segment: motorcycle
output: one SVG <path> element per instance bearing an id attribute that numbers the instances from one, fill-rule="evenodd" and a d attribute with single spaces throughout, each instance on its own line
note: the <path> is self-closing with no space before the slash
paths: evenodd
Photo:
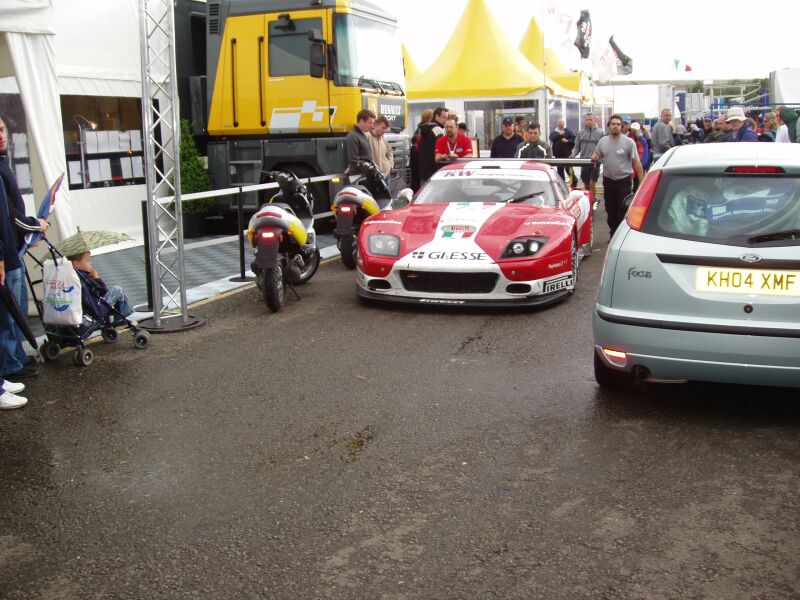
<path id="1" fill-rule="evenodd" d="M 332 208 L 334 212 L 336 224 L 334 232 L 342 262 L 348 269 L 355 269 L 357 258 L 357 244 L 358 232 L 361 224 L 367 217 L 392 207 L 392 197 L 387 181 L 376 165 L 371 161 L 366 160 L 357 162 L 362 175 L 355 182 L 339 191 L 334 198 Z"/>
<path id="2" fill-rule="evenodd" d="M 283 305 L 287 284 L 300 299 L 294 286 L 304 284 L 312 278 L 320 265 L 320 254 L 314 229 L 313 202 L 306 187 L 289 169 L 265 173 L 277 182 L 280 190 L 251 217 L 248 227 L 248 237 L 255 254 L 250 267 L 256 277 L 256 283 L 263 295 L 263 300 L 270 310 L 277 312 Z"/>

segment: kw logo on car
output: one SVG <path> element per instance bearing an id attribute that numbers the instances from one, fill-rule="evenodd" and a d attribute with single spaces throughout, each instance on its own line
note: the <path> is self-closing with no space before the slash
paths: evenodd
<path id="1" fill-rule="evenodd" d="M 451 239 L 460 239 L 472 237 L 476 231 L 475 226 L 465 225 L 445 225 L 442 229 L 442 238 Z"/>
<path id="2" fill-rule="evenodd" d="M 636 267 L 631 267 L 628 271 L 628 281 L 632 278 L 648 278 L 646 279 L 652 278 L 652 273 L 649 271 L 640 270 Z"/>

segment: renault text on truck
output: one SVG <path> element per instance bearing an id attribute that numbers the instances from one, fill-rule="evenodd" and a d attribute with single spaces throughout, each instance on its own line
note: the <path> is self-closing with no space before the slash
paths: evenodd
<path id="1" fill-rule="evenodd" d="M 209 170 L 216 189 L 263 183 L 262 172 L 289 169 L 300 177 L 342 173 L 346 167 L 345 136 L 353 127 L 357 112 L 365 107 L 388 118 L 391 127 L 386 135 L 395 152 L 395 177 L 405 177 L 408 137 L 399 133 L 406 127 L 406 105 L 403 58 L 396 20 L 378 6 L 358 0 L 223 0 L 208 2 L 207 39 L 208 148 Z M 316 213 L 329 211 L 331 183 L 313 184 Z M 254 192 L 245 199 L 245 209 L 256 209 L 259 197 Z M 231 211 L 236 208 L 236 197 L 228 197 L 220 207 Z"/>

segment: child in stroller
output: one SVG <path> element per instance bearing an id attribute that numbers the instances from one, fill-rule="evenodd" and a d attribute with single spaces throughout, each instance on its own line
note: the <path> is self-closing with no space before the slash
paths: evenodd
<path id="1" fill-rule="evenodd" d="M 95 318 L 102 320 L 110 315 L 113 321 L 112 326 L 127 324 L 127 319 L 133 312 L 127 297 L 121 287 L 117 286 L 108 287 L 99 276 L 92 263 L 91 251 L 88 250 L 80 254 L 65 257 L 70 261 L 80 277 L 82 285 L 82 301 L 84 312 L 88 312 Z"/>
<path id="2" fill-rule="evenodd" d="M 134 338 L 134 346 L 138 349 L 143 349 L 149 344 L 150 334 L 139 328 L 137 323 L 128 319 L 133 310 L 123 290 L 118 286 L 108 287 L 99 276 L 92 263 L 90 250 L 83 253 L 66 257 L 72 264 L 81 282 L 81 300 L 83 315 L 82 323 L 76 326 L 45 324 L 45 332 L 48 338 L 41 348 L 42 356 L 50 362 L 58 359 L 62 347 L 77 347 L 72 361 L 79 366 L 89 366 L 93 361 L 93 352 L 85 346 L 85 341 L 98 331 L 106 342 L 111 343 L 115 342 L 118 336 L 117 326 L 127 326 L 131 328 Z M 60 253 L 45 239 L 54 260 Z"/>

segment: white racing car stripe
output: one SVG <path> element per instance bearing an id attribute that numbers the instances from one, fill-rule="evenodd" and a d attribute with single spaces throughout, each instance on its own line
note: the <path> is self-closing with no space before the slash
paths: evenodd
<path id="1" fill-rule="evenodd" d="M 433 240 L 402 257 L 396 262 L 396 267 L 436 270 L 446 264 L 447 270 L 475 270 L 477 266 L 482 270 L 499 270 L 491 257 L 474 241 L 482 226 L 499 210 L 505 206 L 503 203 L 492 203 L 472 202 L 470 203 L 451 203 L 444 211 L 437 226 Z"/>

